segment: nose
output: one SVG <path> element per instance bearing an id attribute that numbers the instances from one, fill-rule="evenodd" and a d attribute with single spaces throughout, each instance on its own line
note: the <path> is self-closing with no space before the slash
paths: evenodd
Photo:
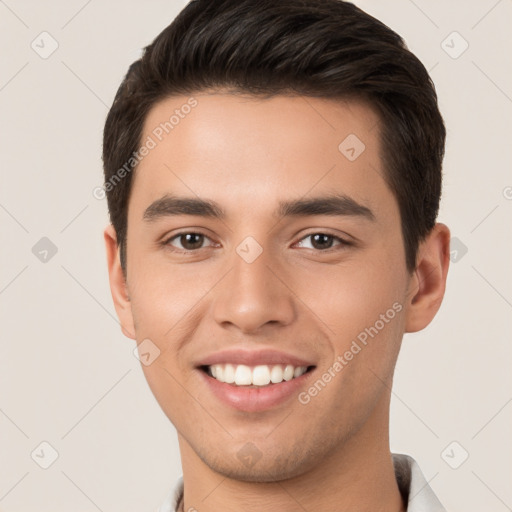
<path id="1" fill-rule="evenodd" d="M 232 260 L 232 266 L 225 278 L 219 284 L 213 308 L 214 320 L 223 327 L 230 325 L 235 326 L 244 333 L 252 333 L 261 331 L 267 325 L 283 326 L 291 323 L 294 319 L 296 307 L 294 307 L 293 294 L 286 282 L 286 276 L 279 271 L 279 267 L 264 251 L 257 259 L 249 263 L 236 253 Z"/>

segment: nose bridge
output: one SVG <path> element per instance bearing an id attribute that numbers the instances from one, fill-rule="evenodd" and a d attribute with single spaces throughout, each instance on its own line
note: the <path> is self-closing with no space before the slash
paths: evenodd
<path id="1" fill-rule="evenodd" d="M 272 261 L 271 253 L 259 245 L 255 240 L 248 237 L 237 247 L 231 262 L 231 269 L 216 298 L 214 312 L 215 320 L 220 324 L 232 323 L 245 332 L 257 330 L 268 322 L 287 324 L 292 321 L 294 310 L 290 291 L 274 275 L 276 263 Z"/>

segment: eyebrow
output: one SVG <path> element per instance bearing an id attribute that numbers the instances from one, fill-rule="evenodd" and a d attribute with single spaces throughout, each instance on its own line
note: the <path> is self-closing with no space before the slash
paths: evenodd
<path id="1" fill-rule="evenodd" d="M 347 195 L 339 194 L 331 195 L 295 200 L 281 201 L 275 213 L 276 217 L 292 217 L 321 215 L 336 216 L 355 216 L 364 218 L 375 222 L 375 216 L 369 208 L 358 203 Z M 148 222 L 153 222 L 165 217 L 183 215 L 190 215 L 223 220 L 227 217 L 226 213 L 216 201 L 189 197 L 180 197 L 167 194 L 151 203 L 144 212 L 143 219 Z"/>

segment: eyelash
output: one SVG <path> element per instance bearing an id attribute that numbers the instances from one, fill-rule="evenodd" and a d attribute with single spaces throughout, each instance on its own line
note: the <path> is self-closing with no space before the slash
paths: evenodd
<path id="1" fill-rule="evenodd" d="M 338 245 L 324 250 L 312 248 L 313 251 L 320 253 L 331 253 L 353 245 L 354 244 L 338 236 L 322 231 L 316 231 L 305 235 L 295 243 L 301 242 L 306 239 L 319 234 L 330 237 L 339 243 Z M 185 249 L 178 249 L 172 246 L 170 242 L 183 236 L 188 234 L 201 235 L 210 240 L 210 238 L 205 234 L 198 231 L 183 231 L 172 236 L 164 240 L 162 243 L 163 247 L 169 248 L 174 252 L 185 254 L 192 254 L 208 247 L 202 247 L 198 249 L 187 250 Z"/>

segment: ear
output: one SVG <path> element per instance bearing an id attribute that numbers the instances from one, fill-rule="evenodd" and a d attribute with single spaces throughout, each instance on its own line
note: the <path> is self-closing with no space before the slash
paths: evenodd
<path id="1" fill-rule="evenodd" d="M 450 258 L 450 231 L 446 225 L 438 222 L 419 247 L 416 268 L 411 278 L 407 300 L 406 332 L 415 332 L 423 329 L 430 323 L 438 311 L 445 293 L 446 281 Z"/>
<path id="2" fill-rule="evenodd" d="M 121 325 L 121 329 L 124 335 L 132 339 L 136 339 L 130 300 L 126 283 L 121 266 L 116 233 L 114 227 L 110 224 L 104 229 L 104 237 L 106 248 L 110 287 L 115 309 Z"/>

